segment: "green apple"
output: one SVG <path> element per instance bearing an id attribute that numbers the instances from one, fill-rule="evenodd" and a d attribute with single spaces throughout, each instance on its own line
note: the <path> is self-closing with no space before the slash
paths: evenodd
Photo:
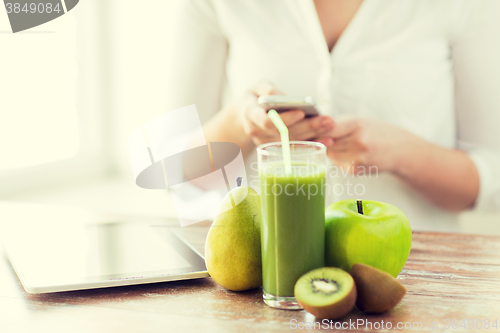
<path id="1" fill-rule="evenodd" d="M 343 200 L 331 204 L 326 210 L 326 230 L 325 257 L 326 265 L 339 267 L 349 272 L 353 264 L 360 263 L 374 267 L 386 272 L 395 277 L 400 273 L 406 262 L 410 252 L 412 236 L 410 225 L 406 216 L 399 208 L 387 203 L 368 200 Z"/>

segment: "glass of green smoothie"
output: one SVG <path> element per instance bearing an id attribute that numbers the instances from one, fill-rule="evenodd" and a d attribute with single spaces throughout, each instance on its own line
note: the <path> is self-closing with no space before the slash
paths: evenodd
<path id="1" fill-rule="evenodd" d="M 261 198 L 262 220 L 261 235 L 264 300 L 269 306 L 284 309 L 301 309 L 294 296 L 294 286 L 299 277 L 310 270 L 324 266 L 325 220 L 325 197 L 324 192 L 326 161 L 326 147 L 321 143 L 301 141 L 291 141 L 290 145 L 291 167 L 286 167 L 283 155 L 281 142 L 274 142 L 257 146 Z"/>

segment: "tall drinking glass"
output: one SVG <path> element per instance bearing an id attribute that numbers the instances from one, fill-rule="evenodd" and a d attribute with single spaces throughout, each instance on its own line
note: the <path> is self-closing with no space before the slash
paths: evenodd
<path id="1" fill-rule="evenodd" d="M 294 296 L 294 286 L 299 277 L 310 270 L 324 266 L 325 232 L 325 197 L 324 192 L 326 161 L 326 148 L 322 143 L 293 141 L 290 143 L 291 157 L 291 170 L 286 170 L 280 142 L 264 144 L 257 147 L 262 217 L 262 223 L 261 232 L 264 300 L 268 306 L 285 309 L 301 309 Z"/>

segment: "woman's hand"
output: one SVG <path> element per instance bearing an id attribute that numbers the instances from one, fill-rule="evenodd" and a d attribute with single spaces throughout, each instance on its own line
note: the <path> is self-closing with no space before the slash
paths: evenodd
<path id="1" fill-rule="evenodd" d="M 382 121 L 349 116 L 344 116 L 335 120 L 335 127 L 328 135 L 318 140 L 326 145 L 328 157 L 337 165 L 348 170 L 353 174 L 372 172 L 369 167 L 377 167 L 377 172 L 388 171 L 418 191 L 429 200 L 442 208 L 454 211 L 458 211 L 471 207 L 475 201 L 479 192 L 479 177 L 476 167 L 466 152 L 455 149 L 449 149 L 435 145 L 401 128 Z"/>
<path id="2" fill-rule="evenodd" d="M 396 126 L 377 120 L 352 116 L 343 116 L 335 120 L 335 126 L 333 130 L 329 132 L 327 136 L 317 140 L 327 146 L 327 155 L 335 164 L 349 171 L 354 174 L 361 172 L 366 172 L 368 167 L 377 167 L 378 172 L 388 171 L 395 172 L 399 161 L 405 153 L 404 149 L 411 149 L 408 143 L 416 138 L 414 135 Z"/>
<path id="3" fill-rule="evenodd" d="M 258 97 L 268 95 L 274 95 L 283 94 L 270 83 L 265 81 L 259 83 L 247 91 L 243 97 L 232 106 L 239 111 L 242 126 L 245 133 L 252 141 L 256 145 L 269 142 L 280 141 L 279 132 L 268 116 L 265 110 L 257 104 Z M 305 118 L 304 112 L 300 110 L 292 110 L 280 114 L 281 119 L 288 128 L 290 140 L 296 140 L 303 141 L 325 136 L 328 133 L 333 129 L 334 122 L 329 116 L 321 116 L 309 118 Z"/>

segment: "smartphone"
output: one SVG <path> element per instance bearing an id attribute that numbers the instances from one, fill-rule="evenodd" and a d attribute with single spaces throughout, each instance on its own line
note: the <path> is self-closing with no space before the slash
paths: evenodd
<path id="1" fill-rule="evenodd" d="M 296 110 L 298 109 L 304 111 L 306 117 L 312 117 L 320 114 L 316 108 L 313 98 L 309 96 L 297 96 L 275 95 L 268 95 L 266 96 L 260 96 L 258 99 L 258 104 L 267 111 L 274 109 L 279 113 L 292 110 Z"/>

